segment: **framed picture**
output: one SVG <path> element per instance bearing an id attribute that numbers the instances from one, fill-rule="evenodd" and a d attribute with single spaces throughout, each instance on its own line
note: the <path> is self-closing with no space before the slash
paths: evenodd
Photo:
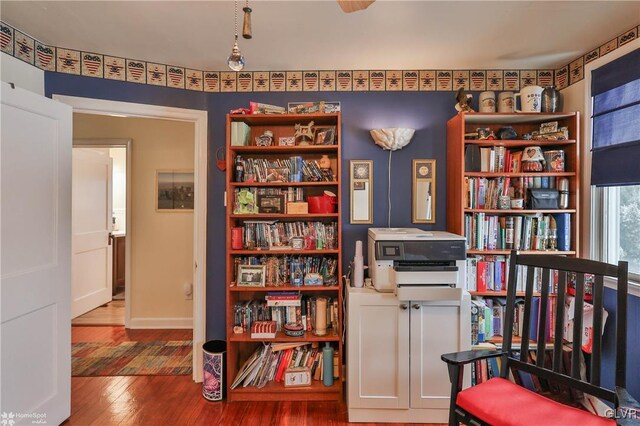
<path id="1" fill-rule="evenodd" d="M 350 160 L 350 223 L 355 224 L 369 224 L 373 223 L 373 210 L 372 205 L 373 193 L 372 188 L 373 162 L 370 160 Z"/>
<path id="2" fill-rule="evenodd" d="M 294 146 L 295 144 L 295 137 L 291 136 L 287 136 L 289 137 L 279 137 L 278 141 L 278 145 L 281 146 Z"/>
<path id="3" fill-rule="evenodd" d="M 435 212 L 436 190 L 435 186 L 436 180 L 436 160 L 430 159 L 414 159 L 412 171 L 412 223 L 435 223 Z"/>
<path id="4" fill-rule="evenodd" d="M 237 286 L 254 287 L 265 287 L 265 275 L 266 265 L 238 265 L 237 282 Z"/>
<path id="5" fill-rule="evenodd" d="M 335 138 L 335 127 L 331 126 L 332 127 L 315 127 L 315 134 L 314 145 L 333 145 Z"/>
<path id="6" fill-rule="evenodd" d="M 285 199 L 284 195 L 264 195 L 258 194 L 257 198 L 258 210 L 259 213 L 280 214 L 285 213 Z"/>
<path id="7" fill-rule="evenodd" d="M 170 170 L 156 170 L 156 211 L 162 212 L 177 211 L 193 211 L 194 205 L 194 175 L 193 171 Z"/>

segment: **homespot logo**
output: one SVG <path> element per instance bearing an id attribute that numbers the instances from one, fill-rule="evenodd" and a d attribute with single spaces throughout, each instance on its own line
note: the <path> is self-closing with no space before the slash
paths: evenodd
<path id="1" fill-rule="evenodd" d="M 5 426 L 11 426 L 15 425 L 18 420 L 31 419 L 31 424 L 46 424 L 46 413 L 26 413 L 2 412 L 0 415 L 0 425 Z"/>

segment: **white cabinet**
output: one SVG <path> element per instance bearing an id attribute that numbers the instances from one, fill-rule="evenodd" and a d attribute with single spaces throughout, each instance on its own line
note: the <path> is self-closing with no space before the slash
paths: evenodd
<path id="1" fill-rule="evenodd" d="M 374 290 L 350 288 L 348 294 L 347 321 L 347 398 L 350 422 L 447 422 L 450 388 L 446 364 L 440 360 L 440 354 L 470 349 L 470 318 L 469 295 L 465 294 L 461 300 L 403 302 L 390 293 L 379 293 Z"/>

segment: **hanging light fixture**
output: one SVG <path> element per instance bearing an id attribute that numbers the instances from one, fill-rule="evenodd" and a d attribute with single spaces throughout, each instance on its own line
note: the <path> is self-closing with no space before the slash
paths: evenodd
<path id="1" fill-rule="evenodd" d="M 238 3 L 239 2 L 235 1 L 234 20 L 235 25 L 234 36 L 234 43 L 231 54 L 229 56 L 227 61 L 229 68 L 235 71 L 240 71 L 244 68 L 245 62 L 244 58 L 241 53 L 239 49 L 237 41 L 238 40 L 237 21 L 238 7 Z"/>
<path id="2" fill-rule="evenodd" d="M 252 10 L 249 6 L 249 4 L 248 0 L 246 0 L 246 3 L 244 8 L 243 9 L 244 13 L 243 28 L 243 34 L 242 34 L 245 39 L 251 39 L 252 37 L 251 20 L 251 14 Z"/>

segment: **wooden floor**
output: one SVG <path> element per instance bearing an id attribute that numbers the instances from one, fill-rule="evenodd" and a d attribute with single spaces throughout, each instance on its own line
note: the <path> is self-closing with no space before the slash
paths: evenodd
<path id="1" fill-rule="evenodd" d="M 331 425 L 336 426 L 349 424 L 346 404 L 333 402 L 210 402 L 201 397 L 201 385 L 193 382 L 191 376 L 130 376 L 126 377 L 72 377 L 71 416 L 63 425 L 230 425 L 241 425 L 260 426 L 264 425 L 311 426 Z M 191 339 L 192 330 L 126 330 L 122 327 L 79 327 L 72 327 L 72 341 L 83 341 L 170 340 Z"/>
<path id="2" fill-rule="evenodd" d="M 72 320 L 72 325 L 79 325 L 122 326 L 124 325 L 125 311 L 125 307 L 124 300 L 113 300 L 107 304 L 99 307 L 88 312 Z"/>

